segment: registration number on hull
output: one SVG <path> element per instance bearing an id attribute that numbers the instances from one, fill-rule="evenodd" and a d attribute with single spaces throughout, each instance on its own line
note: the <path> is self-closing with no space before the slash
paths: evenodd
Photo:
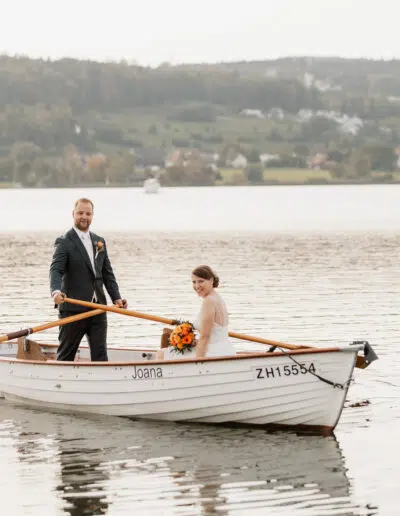
<path id="1" fill-rule="evenodd" d="M 302 364 L 294 364 L 281 366 L 261 367 L 255 369 L 256 379 L 271 379 L 288 376 L 293 376 L 305 374 L 310 373 L 315 373 L 316 369 L 315 368 L 314 363 L 307 364 L 303 363 Z"/>

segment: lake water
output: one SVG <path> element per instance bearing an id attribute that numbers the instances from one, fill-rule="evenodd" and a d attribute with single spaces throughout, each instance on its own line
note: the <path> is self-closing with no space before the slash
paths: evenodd
<path id="1" fill-rule="evenodd" d="M 228 303 L 231 330 L 288 342 L 324 345 L 346 344 L 356 339 L 367 339 L 380 357 L 367 370 L 357 370 L 335 436 L 327 438 L 285 432 L 269 433 L 262 430 L 132 421 L 120 418 L 60 415 L 17 407 L 0 400 L 0 492 L 4 516 L 115 515 L 149 514 L 176 515 L 271 515 L 282 516 L 365 515 L 398 516 L 397 496 L 399 468 L 398 437 L 400 433 L 400 361 L 397 353 L 400 299 L 399 252 L 400 244 L 400 185 L 368 186 L 321 186 L 201 188 L 170 188 L 149 196 L 139 189 L 0 190 L 2 217 L 0 221 L 1 334 L 57 319 L 49 296 L 48 271 L 55 237 L 71 227 L 73 202 L 83 194 L 95 202 L 93 230 L 106 237 L 111 258 L 122 291 L 132 309 L 160 316 L 194 318 L 200 303 L 190 287 L 190 271 L 196 264 L 209 263 L 221 276 L 220 292 Z M 145 345 L 158 348 L 162 325 L 109 313 L 109 345 Z M 56 342 L 56 329 L 35 335 L 45 342 Z M 236 341 L 237 349 L 256 349 L 254 344 Z"/>

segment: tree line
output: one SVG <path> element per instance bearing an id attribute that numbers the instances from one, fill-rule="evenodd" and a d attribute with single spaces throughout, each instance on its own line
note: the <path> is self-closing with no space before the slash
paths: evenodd
<path id="1" fill-rule="evenodd" d="M 316 89 L 309 90 L 295 80 L 287 79 L 279 80 L 260 78 L 247 79 L 234 72 L 223 72 L 203 73 L 198 71 L 182 70 L 166 67 L 154 69 L 119 63 L 103 63 L 65 59 L 50 61 L 2 56 L 0 60 L 0 109 L 10 105 L 20 105 L 33 106 L 37 104 L 52 105 L 67 105 L 75 112 L 83 110 L 109 111 L 113 112 L 139 106 L 162 106 L 166 104 L 182 104 L 186 102 L 201 102 L 226 106 L 236 109 L 252 108 L 267 109 L 278 106 L 289 112 L 296 112 L 301 106 L 317 110 L 323 106 L 320 95 Z"/>
<path id="2" fill-rule="evenodd" d="M 147 146 L 143 132 L 154 147 L 158 147 L 167 153 L 171 146 L 193 148 L 208 152 L 219 152 L 225 145 L 240 144 L 246 156 L 257 156 L 269 147 L 280 148 L 281 158 L 275 166 L 304 166 L 309 153 L 325 151 L 338 178 L 347 174 L 349 167 L 363 174 L 372 169 L 393 169 L 396 159 L 392 149 L 399 144 L 400 124 L 400 103 L 389 97 L 400 91 L 400 62 L 304 58 L 257 62 L 186 66 L 161 66 L 155 69 L 123 63 L 106 63 L 69 59 L 55 61 L 2 55 L 0 59 L 0 179 L 28 185 L 66 185 L 110 181 L 119 182 L 140 181 L 142 176 L 136 171 L 136 160 L 130 150 Z M 333 121 L 318 117 L 303 123 L 294 122 L 294 116 L 300 109 L 319 110 L 334 110 L 361 117 L 369 122 L 355 135 L 343 135 Z M 265 113 L 277 107 L 293 117 L 292 121 L 252 127 L 236 118 L 243 109 L 259 110 Z M 202 175 L 203 166 L 197 157 L 191 165 L 192 179 L 185 178 L 180 170 L 170 171 L 170 184 L 187 181 L 213 183 L 215 174 L 208 171 Z M 313 73 L 338 85 L 338 89 L 323 91 L 315 85 L 306 86 L 303 81 L 304 73 Z M 140 113 L 153 113 L 154 120 L 143 128 L 139 126 Z M 218 118 L 236 117 L 232 123 L 228 119 L 226 132 L 216 128 Z M 257 160 L 251 158 L 252 170 L 249 177 L 261 182 L 261 172 L 254 173 Z M 382 131 L 382 120 L 388 123 Z M 90 161 L 82 161 L 86 156 L 91 156 Z"/>

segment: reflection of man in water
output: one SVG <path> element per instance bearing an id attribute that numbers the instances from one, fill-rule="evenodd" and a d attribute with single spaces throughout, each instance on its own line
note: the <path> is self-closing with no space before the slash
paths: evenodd
<path id="1" fill-rule="evenodd" d="M 61 450 L 59 457 L 61 468 L 61 480 L 60 484 L 57 488 L 66 504 L 63 511 L 71 516 L 100 515 L 107 515 L 109 506 L 107 499 L 107 492 L 102 493 L 103 489 L 102 485 L 108 480 L 108 476 L 100 466 L 100 462 L 90 459 L 91 454 L 101 454 L 103 450 L 97 449 L 80 448 L 70 447 L 72 448 Z M 59 444 L 61 449 L 64 445 L 68 446 L 68 442 L 61 442 Z"/>

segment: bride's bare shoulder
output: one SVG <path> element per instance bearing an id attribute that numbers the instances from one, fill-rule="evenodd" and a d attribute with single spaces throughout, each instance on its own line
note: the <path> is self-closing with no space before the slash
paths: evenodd
<path id="1" fill-rule="evenodd" d="M 216 300 L 212 297 L 214 296 L 208 296 L 204 298 L 202 302 L 202 307 L 209 307 L 217 305 L 216 304 Z"/>

